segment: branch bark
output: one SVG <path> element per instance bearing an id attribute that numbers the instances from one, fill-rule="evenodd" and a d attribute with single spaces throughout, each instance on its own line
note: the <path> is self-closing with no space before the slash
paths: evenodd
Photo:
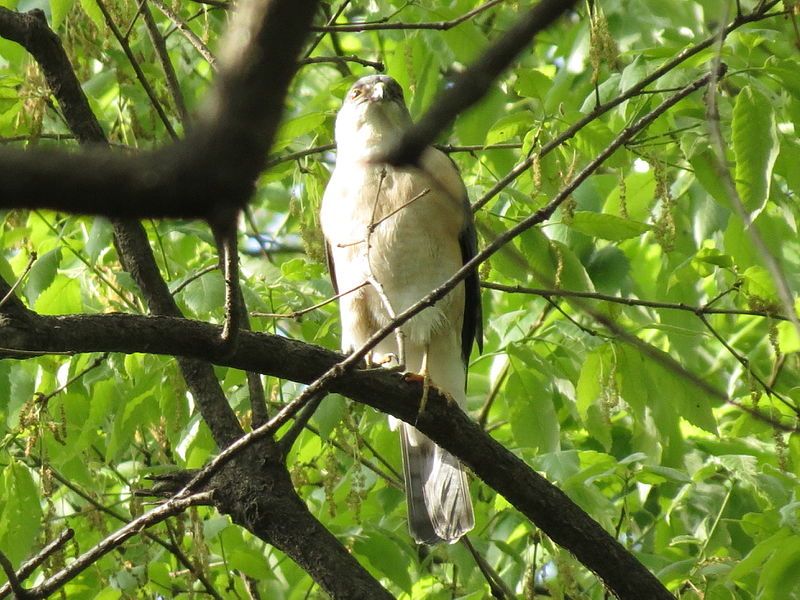
<path id="1" fill-rule="evenodd" d="M 285 95 L 317 4 L 314 0 L 274 0 L 270 2 L 246 2 L 235 17 L 220 56 L 220 74 L 196 125 L 186 139 L 160 149 L 131 156 L 94 148 L 73 154 L 37 148 L 23 152 L 6 148 L 0 149 L 0 206 L 22 208 L 42 207 L 84 214 L 99 214 L 114 218 L 173 217 L 210 218 L 221 208 L 228 210 L 243 207 L 252 193 L 254 180 L 263 167 L 282 113 Z M 0 7 L 0 35 L 24 45 L 34 34 L 48 41 L 34 56 L 44 68 L 62 49 L 57 36 L 48 28 L 42 12 L 32 11 L 19 20 L 14 12 Z M 60 89 L 61 81 L 47 81 L 52 90 Z M 76 90 L 69 89 L 65 98 L 76 98 Z"/>
<path id="2" fill-rule="evenodd" d="M 335 598 L 380 598 L 389 596 L 380 585 L 310 513 L 293 488 L 280 451 L 271 440 L 264 440 L 249 453 L 243 453 L 218 474 L 212 485 L 219 488 L 215 506 L 252 532 L 289 555 Z M 81 143 L 107 144 L 107 140 L 84 95 L 58 37 L 49 29 L 42 13 L 24 15 L 1 9 L 0 14 L 0 35 L 17 32 L 14 40 L 23 45 L 34 57 L 45 56 L 47 60 L 40 64 L 54 93 L 62 104 L 67 122 Z M 144 230 L 139 221 L 113 219 L 115 242 L 121 260 L 141 289 L 152 313 L 181 318 L 181 313 L 158 268 Z M 209 362 L 185 357 L 177 357 L 183 376 L 219 447 L 225 448 L 244 433 L 222 390 Z M 81 562 L 76 562 L 52 577 L 35 591 L 45 595 L 56 589 L 103 554 L 95 552 Z M 248 373 L 255 418 L 261 421 L 266 420 L 265 405 L 260 380 Z M 26 310 L 5 282 L 0 282 L 0 297 L 5 298 L 7 315 L 24 318 Z M 226 286 L 232 295 L 228 307 L 231 314 L 240 314 L 247 321 L 238 281 Z M 235 224 L 225 246 L 227 253 L 226 265 L 235 264 Z M 128 537 L 116 535 L 105 551 L 124 542 Z M 215 222 L 224 213 L 215 210 Z M 267 20 L 274 17 L 267 12 L 262 17 Z M 228 221 L 234 218 L 228 209 Z M 247 54 L 249 49 L 243 48 L 240 53 Z"/>
<path id="3" fill-rule="evenodd" d="M 564 494 L 487 434 L 463 412 L 453 410 L 446 400 L 432 389 L 425 411 L 418 415 L 421 384 L 404 381 L 401 375 L 377 371 L 354 371 L 343 375 L 331 384 L 331 390 L 414 424 L 426 435 L 468 464 L 475 474 L 506 498 L 557 543 L 570 551 L 623 599 L 672 598 L 656 578 L 607 532 Z M 30 352 L 86 352 L 109 351 L 126 353 L 143 352 L 207 360 L 215 358 L 220 328 L 209 324 L 183 319 L 121 315 L 42 317 L 30 313 L 23 319 L 0 316 L 0 335 L 6 345 Z M 278 336 L 242 331 L 236 349 L 228 356 L 216 359 L 217 364 L 248 371 L 253 371 L 309 384 L 342 360 L 343 356 L 318 347 Z M 212 487 L 243 498 L 248 497 L 241 486 L 254 486 L 249 492 L 271 497 L 252 482 L 236 480 L 237 476 L 247 479 L 237 468 L 228 467 L 212 478 Z M 277 540 L 298 535 L 294 527 L 284 527 L 283 519 L 269 519 L 268 515 L 257 514 L 261 521 L 236 521 L 258 530 L 265 526 Z M 257 444 L 244 451 L 247 456 L 268 466 Z M 19 358 L 30 358 L 26 352 Z"/>

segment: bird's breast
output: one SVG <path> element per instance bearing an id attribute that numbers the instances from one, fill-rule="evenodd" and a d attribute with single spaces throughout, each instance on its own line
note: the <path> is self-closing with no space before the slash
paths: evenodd
<path id="1" fill-rule="evenodd" d="M 395 312 L 400 313 L 447 280 L 462 264 L 458 238 L 465 219 L 460 199 L 454 199 L 423 171 L 413 168 L 401 168 L 369 163 L 338 164 L 325 194 L 321 218 L 324 233 L 331 247 L 340 291 L 354 287 L 372 277 L 383 286 Z M 461 317 L 452 302 L 463 303 L 463 290 L 460 285 L 454 293 L 449 295 L 433 308 L 422 312 L 410 322 L 411 329 L 418 329 L 421 337 L 447 320 Z M 374 318 L 380 322 L 389 318 L 375 292 L 367 292 Z"/>

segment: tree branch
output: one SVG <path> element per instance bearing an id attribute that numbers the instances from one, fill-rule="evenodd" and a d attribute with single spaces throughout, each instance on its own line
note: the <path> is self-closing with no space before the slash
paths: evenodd
<path id="1" fill-rule="evenodd" d="M 387 159 L 391 164 L 404 164 L 415 163 L 423 150 L 433 142 L 438 134 L 451 124 L 456 116 L 474 104 L 485 95 L 499 74 L 508 67 L 513 60 L 536 34 L 547 28 L 565 12 L 575 4 L 575 0 L 542 0 L 522 16 L 512 28 L 501 36 L 471 65 L 455 81 L 453 85 L 445 90 L 434 104 L 413 127 L 406 131 L 397 146 L 389 152 Z"/>
<path id="2" fill-rule="evenodd" d="M 219 60 L 221 71 L 196 126 L 184 140 L 161 149 L 132 156 L 96 150 L 70 153 L 35 148 L 24 152 L 0 148 L 0 206 L 26 208 L 37 206 L 86 214 L 104 214 L 110 217 L 178 216 L 207 218 L 221 207 L 240 208 L 250 197 L 254 180 L 266 162 L 266 151 L 272 142 L 282 111 L 285 95 L 316 5 L 315 0 L 273 0 L 268 2 L 245 2 L 235 16 Z M 48 44 L 46 59 L 61 43 L 35 11 L 26 16 L 23 27 L 13 21 L 15 13 L 3 8 L 0 12 L 0 34 L 24 45 L 35 36 Z M 37 59 L 38 47 L 30 50 Z M 59 81 L 47 82 L 58 87 Z M 59 195 L 49 192 L 59 188 Z"/>
<path id="3" fill-rule="evenodd" d="M 54 553 L 64 546 L 66 543 L 74 537 L 74 530 L 67 528 L 62 531 L 57 537 L 45 546 L 34 556 L 21 565 L 15 574 L 18 583 L 28 578 L 34 570 L 38 567 Z M 19 597 L 18 591 L 13 589 L 12 581 L 11 577 L 8 577 L 9 581 L 0 587 L 0 598 L 3 598 L 13 591 Z"/>
<path id="4" fill-rule="evenodd" d="M 62 569 L 35 587 L 28 590 L 26 594 L 27 598 L 46 598 L 99 559 L 122 544 L 127 540 L 145 529 L 198 504 L 207 504 L 213 495 L 209 492 L 202 492 L 185 498 L 173 499 L 133 520 L 125 526 L 106 537 Z"/>
<path id="5" fill-rule="evenodd" d="M 403 381 L 403 376 L 380 370 L 346 372 L 331 383 L 330 389 L 415 425 L 426 435 L 461 459 L 485 482 L 504 496 L 557 543 L 574 553 L 581 562 L 600 576 L 621 599 L 671 598 L 652 575 L 623 547 L 567 497 L 486 433 L 463 412 L 454 410 L 433 387 L 425 411 L 418 414 L 421 391 L 419 383 Z M 187 356 L 200 360 L 216 357 L 220 327 L 184 319 L 122 315 L 43 317 L 30 315 L 28 322 L 0 318 L 0 335 L 10 347 L 45 353 L 55 351 L 89 352 L 106 351 L 129 353 L 138 352 Z M 258 372 L 303 383 L 310 383 L 339 363 L 342 357 L 334 352 L 278 336 L 242 331 L 236 348 L 230 355 L 217 360 L 218 365 Z M 218 492 L 232 493 L 249 482 L 236 480 L 238 468 L 226 468 L 220 472 L 211 482 Z M 265 461 L 262 448 L 257 445 L 255 450 L 246 448 L 242 460 L 269 467 L 270 461 Z M 271 525 L 280 526 L 275 519 L 270 519 Z M 280 535 L 290 535 L 285 529 Z"/>
<path id="6" fill-rule="evenodd" d="M 470 11 L 451 20 L 434 22 L 408 23 L 394 23 L 381 21 L 364 23 L 331 24 L 312 27 L 312 31 L 325 32 L 356 32 L 382 30 L 435 30 L 446 31 L 471 19 L 500 3 L 505 0 L 491 0 Z"/>

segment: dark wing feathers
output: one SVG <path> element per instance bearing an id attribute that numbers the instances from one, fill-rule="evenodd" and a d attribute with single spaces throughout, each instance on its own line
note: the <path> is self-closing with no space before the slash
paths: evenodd
<path id="1" fill-rule="evenodd" d="M 478 348 L 482 353 L 483 347 L 482 312 L 479 277 L 476 269 L 469 273 L 464 281 L 465 289 L 465 305 L 462 329 L 462 356 L 464 363 L 468 364 L 473 342 L 477 342 Z M 462 264 L 466 264 L 473 257 L 477 254 L 477 235 L 469 203 L 465 197 L 465 209 L 468 213 L 465 229 L 461 233 L 459 240 L 462 258 Z"/>
<path id="2" fill-rule="evenodd" d="M 329 272 L 330 277 L 335 294 L 339 294 L 338 284 L 336 278 L 335 267 L 331 249 L 330 244 L 326 239 L 325 244 L 325 253 L 327 265 Z"/>

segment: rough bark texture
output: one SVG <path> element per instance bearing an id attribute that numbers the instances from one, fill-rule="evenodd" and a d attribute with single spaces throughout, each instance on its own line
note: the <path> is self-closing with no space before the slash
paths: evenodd
<path id="1" fill-rule="evenodd" d="M 272 440 L 265 440 L 224 467 L 209 486 L 218 489 L 216 508 L 292 558 L 303 568 L 334 598 L 378 598 L 391 597 L 380 585 L 311 514 L 292 486 L 282 455 Z M 82 144 L 106 145 L 107 141 L 101 126 L 92 112 L 58 37 L 49 29 L 43 13 L 39 9 L 23 15 L 0 7 L 0 35 L 23 45 L 39 63 L 73 133 Z M 182 319 L 181 313 L 160 273 L 143 226 L 136 220 L 114 219 L 115 243 L 123 266 L 137 283 L 152 313 Z M 218 446 L 224 448 L 244 433 L 228 403 L 210 362 L 178 355 L 177 359 L 185 381 Z M 13 321 L 29 321 L 30 314 L 12 293 L 0 309 L 0 325 Z M 261 116 L 262 130 L 275 129 L 284 95 L 272 91 L 273 112 Z M 223 84 L 222 99 L 218 109 L 224 108 L 224 99 L 241 96 L 234 78 L 226 83 L 235 87 L 226 94 Z M 6 297 L 9 287 L 0 280 L 0 298 Z M 251 106 L 249 115 L 252 119 L 262 107 Z M 248 159 L 263 160 L 263 150 Z M 111 196 L 119 203 L 118 194 L 99 198 L 103 203 Z M 273 2 L 285 8 L 289 2 Z M 223 113 L 219 119 L 230 121 Z"/>
<path id="2" fill-rule="evenodd" d="M 460 458 L 476 475 L 501 494 L 557 543 L 572 552 L 582 563 L 595 572 L 618 597 L 631 600 L 673 598 L 658 580 L 628 551 L 568 497 L 486 433 L 464 413 L 451 407 L 445 398 L 431 390 L 425 412 L 418 416 L 421 384 L 405 381 L 401 375 L 371 370 L 345 373 L 330 389 L 414 424 L 431 439 Z M 26 322 L 0 323 L 0 335 L 7 346 L 45 352 L 70 350 L 80 352 L 110 351 L 127 353 L 140 352 L 214 359 L 220 328 L 201 322 L 161 317 L 144 317 L 124 315 L 33 317 Z M 236 351 L 227 356 L 215 359 L 216 364 L 263 373 L 308 384 L 342 359 L 342 355 L 312 345 L 276 336 L 242 331 Z"/>

